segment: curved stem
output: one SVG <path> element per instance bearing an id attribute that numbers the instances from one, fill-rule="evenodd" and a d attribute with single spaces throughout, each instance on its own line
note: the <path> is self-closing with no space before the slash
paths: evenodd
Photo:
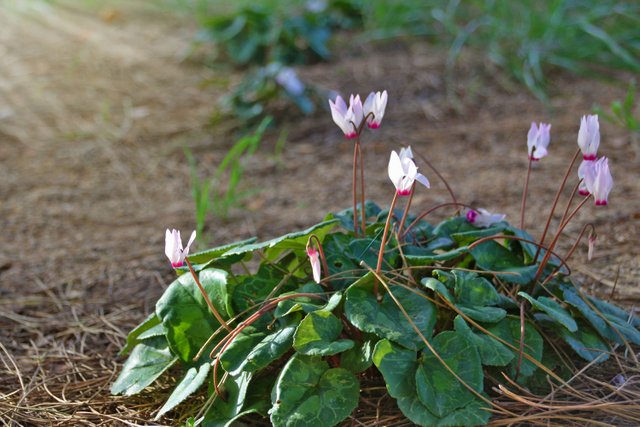
<path id="1" fill-rule="evenodd" d="M 581 232 L 576 240 L 565 257 L 564 261 L 568 261 L 575 251 L 579 243 L 583 239 L 584 234 L 589 227 L 595 234 L 595 227 L 592 223 L 588 223 L 582 228 Z M 556 267 L 549 275 L 541 284 L 541 287 L 544 287 L 553 277 L 558 271 L 561 267 Z"/>
<path id="2" fill-rule="evenodd" d="M 218 322 L 228 331 L 233 330 L 229 326 L 221 316 L 213 305 L 202 285 L 188 258 L 185 258 L 185 262 L 186 262 L 191 273 L 200 291 L 207 304 L 209 309 L 215 317 Z"/>
<path id="3" fill-rule="evenodd" d="M 540 277 L 545 266 L 551 254 L 551 251 L 555 246 L 562 232 L 566 226 L 571 220 L 583 205 L 590 199 L 590 195 L 585 197 L 581 203 L 577 206 L 567 218 L 565 222 L 560 224 L 559 228 L 552 242 L 549 246 L 550 250 L 546 253 L 537 270 L 534 278 L 532 284 L 530 295 L 534 295 L 537 288 L 537 282 Z"/>
<path id="4" fill-rule="evenodd" d="M 403 237 L 405 235 L 401 232 L 404 227 L 405 222 L 409 212 L 411 203 L 414 195 L 416 185 L 414 181 L 407 202 L 405 206 L 405 209 L 398 228 L 398 234 L 399 238 Z"/>
<path id="5" fill-rule="evenodd" d="M 434 211 L 441 208 L 454 205 L 468 208 L 473 210 L 473 207 L 469 205 L 463 203 L 453 202 L 446 202 L 448 203 L 443 203 L 435 206 L 419 215 L 407 228 L 401 235 L 403 238 L 410 230 L 413 227 L 421 220 L 428 215 Z"/>
<path id="6" fill-rule="evenodd" d="M 447 181 L 433 165 L 427 160 L 425 156 L 421 155 L 420 153 L 416 153 L 425 164 L 427 164 L 439 178 L 444 184 L 452 199 L 452 205 L 459 205 L 456 198 L 454 193 L 449 185 Z M 459 211 L 459 210 L 455 211 L 458 215 Z"/>
<path id="7" fill-rule="evenodd" d="M 543 244 L 547 234 L 549 228 L 550 222 L 558 202 L 560 196 L 563 190 L 569 175 L 578 157 L 580 153 L 580 149 L 578 148 L 574 155 L 572 160 L 566 172 L 561 185 L 557 192 L 550 212 L 548 216 L 540 243 Z M 539 251 L 537 251 L 534 257 L 534 265 L 537 260 L 539 255 Z"/>
<path id="8" fill-rule="evenodd" d="M 387 218 L 381 242 L 381 244 L 378 256 L 376 271 L 379 274 L 381 270 L 385 245 L 389 229 L 391 218 L 393 214 L 393 210 L 396 204 L 398 196 L 398 192 L 396 191 L 392 200 L 391 204 Z M 380 301 L 378 290 L 378 282 L 376 279 L 374 282 L 374 293 L 378 301 Z"/>
<path id="9" fill-rule="evenodd" d="M 524 229 L 525 221 L 525 215 L 526 201 L 531 171 L 533 159 L 531 155 L 529 158 L 527 172 L 523 191 L 521 204 L 520 225 L 520 229 Z"/>
<path id="10" fill-rule="evenodd" d="M 361 213 L 361 227 L 363 236 L 366 236 L 366 224 L 365 201 L 365 193 L 364 170 L 364 163 L 361 148 L 360 139 L 359 135 L 356 143 L 359 160 L 360 170 L 360 179 Z"/>

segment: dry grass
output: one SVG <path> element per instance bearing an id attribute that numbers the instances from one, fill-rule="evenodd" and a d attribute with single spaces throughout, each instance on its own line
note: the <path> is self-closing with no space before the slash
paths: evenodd
<path id="1" fill-rule="evenodd" d="M 146 425 L 169 393 L 171 378 L 134 398 L 111 397 L 107 391 L 122 362 L 116 355 L 129 329 L 147 314 L 172 277 L 161 252 L 164 227 L 192 228 L 193 216 L 188 184 L 188 170 L 181 151 L 184 144 L 199 153 L 203 167 L 214 167 L 234 138 L 207 125 L 220 90 L 201 81 L 229 79 L 184 60 L 194 24 L 144 2 L 111 2 L 89 9 L 70 2 L 11 2 L 0 4 L 0 216 L 4 230 L 0 258 L 0 421 L 7 425 Z M 590 80 L 559 77 L 551 109 L 546 111 L 524 91 L 516 92 L 479 58 L 468 56 L 459 68 L 458 103 L 452 103 L 443 85 L 445 55 L 422 43 L 368 47 L 357 55 L 303 70 L 301 74 L 319 84 L 348 92 L 385 87 L 392 96 L 384 127 L 364 140 L 369 197 L 383 204 L 390 192 L 384 173 L 389 149 L 408 143 L 435 163 L 450 181 L 459 199 L 517 216 L 522 173 L 527 164 L 521 153 L 530 120 L 553 122 L 551 155 L 534 171 L 528 223 L 535 234 L 565 164 L 574 151 L 579 116 L 589 111 L 594 102 L 605 104 L 623 95 L 624 88 Z M 290 135 L 281 163 L 271 157 L 272 135 L 256 158 L 247 159 L 247 187 L 261 189 L 245 210 L 234 210 L 231 220 L 210 225 L 207 240 L 223 243 L 255 234 L 264 238 L 308 226 L 329 211 L 349 206 L 349 152 L 328 114 L 314 119 L 285 118 Z M 577 222 L 593 221 L 599 232 L 598 248 L 593 263 L 584 263 L 586 247 L 577 252 L 571 265 L 586 289 L 603 297 L 613 293 L 613 299 L 630 307 L 640 299 L 637 284 L 640 278 L 640 216 L 638 164 L 621 131 L 604 122 L 602 151 L 610 157 L 616 186 L 608 209 L 586 209 Z M 529 395 L 507 383 L 497 402 L 535 425 L 569 425 L 602 422 L 625 426 L 640 418 L 638 366 L 620 352 L 618 361 L 591 368 L 546 400 Z M 377 377 L 364 378 L 362 403 L 351 425 L 406 425 Z M 446 200 L 444 187 L 432 179 L 434 187 L 414 200 L 417 210 Z M 181 407 L 162 422 L 174 426 L 190 409 Z M 624 371 L 628 381 L 623 387 L 612 387 L 611 378 Z M 579 231 L 577 226 L 568 230 L 565 250 Z M 494 422 L 500 425 L 525 421 L 505 418 Z"/>

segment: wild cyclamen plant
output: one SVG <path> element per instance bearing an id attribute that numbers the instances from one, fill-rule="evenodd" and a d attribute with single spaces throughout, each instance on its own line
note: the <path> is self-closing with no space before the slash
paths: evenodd
<path id="1" fill-rule="evenodd" d="M 388 210 L 365 201 L 360 140 L 364 124 L 377 128 L 386 108 L 387 92 L 370 94 L 362 107 L 359 96 L 351 96 L 348 108 L 341 98 L 330 102 L 333 118 L 348 138 L 354 139 L 353 208 L 327 215 L 324 221 L 304 230 L 259 243 L 254 238 L 189 254 L 194 235 L 184 249 L 178 232 L 167 231 L 166 252 L 178 276 L 159 299 L 153 313 L 129 334 L 123 354 L 130 354 L 111 392 L 128 395 L 139 393 L 169 370 L 183 376 L 155 418 L 159 419 L 197 391 L 206 401 L 192 416 L 191 425 L 227 426 L 246 416 L 248 423 L 266 416 L 274 426 L 333 426 L 346 420 L 358 406 L 362 379 L 379 378 L 405 417 L 422 426 L 484 425 L 493 417 L 513 415 L 503 398 L 497 402 L 495 390 L 507 391 L 516 387 L 542 397 L 576 372 L 572 354 L 590 363 L 604 362 L 618 345 L 640 344 L 639 321 L 620 308 L 582 293 L 578 285 L 571 281 L 568 261 L 588 230 L 588 255 L 592 256 L 596 236 L 593 224 L 587 224 L 567 254 L 556 248 L 563 231 L 592 196 L 597 206 L 606 205 L 613 185 L 607 159 L 593 160 L 600 138 L 596 119 L 585 120 L 591 142 L 584 148 L 584 132 L 551 207 L 543 234 L 538 238 L 508 223 L 503 215 L 458 202 L 451 191 L 453 201 L 421 210 L 416 216 L 410 213 L 416 181 L 429 188 L 429 180 L 419 172 L 411 148 L 391 152 L 388 170 L 393 197 Z M 550 124 L 532 125 L 527 138 L 529 165 L 523 194 L 521 220 L 523 224 L 531 162 L 547 154 Z M 551 219 L 582 148 L 585 160 L 555 232 L 551 232 Z M 455 207 L 457 214 L 435 225 L 426 220 L 431 212 L 446 207 Z M 357 165 L 360 161 L 361 203 L 356 202 Z M 441 176 L 422 155 L 417 157 L 437 176 Z M 399 199 L 405 203 L 402 213 L 394 208 Z"/>

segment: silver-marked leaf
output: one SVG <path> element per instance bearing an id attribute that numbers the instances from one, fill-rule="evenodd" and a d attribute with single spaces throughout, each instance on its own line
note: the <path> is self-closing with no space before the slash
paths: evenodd
<path id="1" fill-rule="evenodd" d="M 313 356 L 327 356 L 337 354 L 354 347 L 354 341 L 347 339 L 338 339 L 342 330 L 342 322 L 329 311 L 319 310 L 310 313 L 302 320 L 298 326 L 294 336 L 293 346 L 296 351 L 301 354 Z"/>
<path id="2" fill-rule="evenodd" d="M 563 308 L 559 303 L 545 296 L 541 296 L 536 299 L 524 292 L 518 292 L 518 295 L 528 300 L 532 305 L 536 309 L 544 312 L 557 322 L 570 331 L 573 332 L 577 331 L 578 327 L 576 322 L 568 311 Z"/>
<path id="3" fill-rule="evenodd" d="M 508 348 L 494 338 L 479 332 L 475 334 L 461 316 L 457 316 L 454 320 L 454 324 L 456 331 L 464 335 L 476 345 L 483 365 L 494 366 L 505 366 L 515 358 L 514 353 Z"/>
<path id="4" fill-rule="evenodd" d="M 498 323 L 487 326 L 487 330 L 496 336 L 502 339 L 518 350 L 521 336 L 520 327 L 520 318 L 513 316 L 508 316 Z M 543 349 L 543 340 L 531 322 L 525 320 L 524 337 L 524 352 L 540 363 L 542 359 Z M 520 369 L 520 374 L 525 377 L 531 375 L 538 369 L 536 365 L 525 357 L 523 357 Z M 514 369 L 518 362 L 518 351 L 511 349 L 515 356 L 509 366 Z"/>
<path id="5" fill-rule="evenodd" d="M 372 358 L 373 362 L 384 377 L 387 389 L 392 397 L 396 398 L 414 396 L 416 392 L 415 379 L 415 373 L 418 366 L 417 355 L 416 351 L 406 349 L 386 339 L 382 339 L 375 346 Z"/>

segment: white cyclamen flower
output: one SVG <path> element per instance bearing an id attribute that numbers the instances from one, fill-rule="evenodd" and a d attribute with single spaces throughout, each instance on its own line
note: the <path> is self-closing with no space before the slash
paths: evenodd
<path id="1" fill-rule="evenodd" d="M 362 104 L 359 95 L 350 95 L 350 104 L 348 108 L 343 98 L 337 95 L 335 102 L 329 100 L 333 121 L 338 125 L 348 139 L 354 138 L 357 136 L 357 132 L 364 117 Z"/>
<path id="2" fill-rule="evenodd" d="M 385 112 L 388 96 L 386 90 L 381 93 L 379 92 L 371 92 L 365 101 L 364 106 L 364 116 L 367 117 L 367 126 L 370 128 L 375 129 L 379 128 Z"/>
<path id="3" fill-rule="evenodd" d="M 388 166 L 388 174 L 390 179 L 396 188 L 397 194 L 400 196 L 405 196 L 409 194 L 415 181 L 419 182 L 428 188 L 430 188 L 430 184 L 427 178 L 416 170 L 417 168 L 411 157 L 411 151 L 409 147 L 408 149 L 401 151 L 402 158 L 393 150 L 391 154 Z"/>
<path id="4" fill-rule="evenodd" d="M 578 137 L 578 144 L 582 152 L 584 160 L 589 160 L 591 161 L 596 160 L 598 147 L 600 142 L 600 135 L 598 117 L 597 115 L 582 116 Z"/>
<path id="5" fill-rule="evenodd" d="M 550 129 L 551 125 L 549 124 L 540 123 L 539 126 L 534 123 L 532 123 L 527 136 L 528 154 L 530 159 L 535 161 L 539 160 L 547 155 L 547 150 L 550 140 Z"/>
<path id="6" fill-rule="evenodd" d="M 468 222 L 478 227 L 487 228 L 496 223 L 500 222 L 504 220 L 506 216 L 505 214 L 494 214 L 484 209 L 480 208 L 476 210 L 470 209 L 466 214 L 466 218 Z"/>
<path id="7" fill-rule="evenodd" d="M 189 249 L 196 237 L 196 230 L 193 231 L 185 248 L 183 248 L 180 231 L 173 229 L 171 231 L 167 228 L 165 238 L 165 253 L 174 268 L 181 267 L 184 263 L 185 259 L 189 253 Z"/>
<path id="8" fill-rule="evenodd" d="M 310 261 L 312 269 L 313 278 L 316 283 L 320 283 L 321 279 L 321 269 L 319 255 L 319 251 L 309 246 L 306 251 Z"/>
<path id="9" fill-rule="evenodd" d="M 608 204 L 608 195 L 613 187 L 613 181 L 608 164 L 608 160 L 605 156 L 592 163 L 594 167 L 586 168 L 584 180 L 587 189 L 594 197 L 596 206 L 603 206 Z"/>

